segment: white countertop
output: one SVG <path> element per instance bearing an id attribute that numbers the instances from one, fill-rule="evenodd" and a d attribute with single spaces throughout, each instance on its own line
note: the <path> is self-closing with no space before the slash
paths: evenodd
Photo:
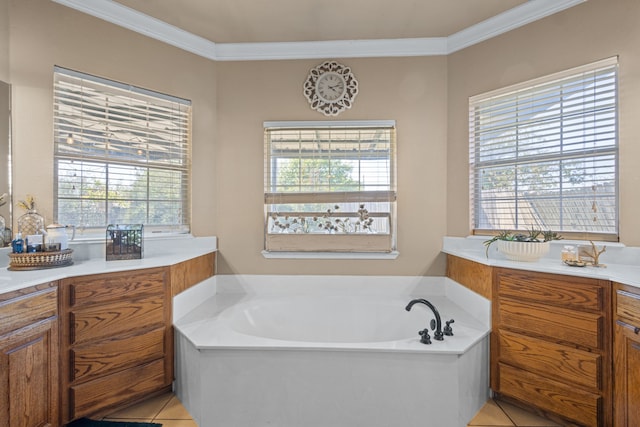
<path id="1" fill-rule="evenodd" d="M 442 252 L 486 265 L 507 268 L 593 278 L 613 281 L 631 286 L 640 287 L 640 247 L 627 247 L 621 244 L 608 242 L 594 242 L 598 247 L 607 246 L 606 250 L 600 257 L 600 262 L 607 267 L 570 267 L 560 261 L 560 254 L 564 245 L 589 244 L 589 242 L 581 242 L 560 240 L 551 242 L 551 250 L 546 256 L 535 262 L 518 262 L 509 260 L 499 253 L 494 244 L 490 248 L 487 257 L 483 243 L 489 237 L 481 236 L 473 236 L 469 237 L 444 237 Z"/>
<path id="2" fill-rule="evenodd" d="M 76 276 L 160 267 L 173 265 L 217 250 L 217 237 L 199 237 L 186 236 L 177 238 L 145 240 L 143 258 L 136 260 L 105 261 L 104 242 L 88 243 L 73 243 L 69 246 L 74 250 L 73 256 L 74 264 L 66 267 L 21 271 L 11 271 L 7 269 L 9 248 L 0 248 L 0 293 L 13 291 L 48 282 Z"/>

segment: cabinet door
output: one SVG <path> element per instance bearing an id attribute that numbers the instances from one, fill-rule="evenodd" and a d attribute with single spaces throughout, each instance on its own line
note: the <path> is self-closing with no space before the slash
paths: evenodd
<path id="1" fill-rule="evenodd" d="M 615 344 L 615 411 L 616 427 L 633 427 L 640 426 L 640 335 L 635 334 L 636 328 L 629 325 L 623 322 L 618 321 L 616 325 Z"/>
<path id="2" fill-rule="evenodd" d="M 57 318 L 46 321 L 42 321 L 0 337 L 0 382 L 8 387 L 0 387 L 0 419 L 8 420 L 8 427 L 55 427 L 59 425 L 58 408 L 59 391 L 58 386 L 58 333 Z"/>
<path id="3" fill-rule="evenodd" d="M 59 380 L 58 299 L 58 288 L 56 282 L 50 282 L 0 295 L 0 426 L 5 427 L 57 427 L 59 423 Z"/>
<path id="4" fill-rule="evenodd" d="M 640 426 L 640 292 L 636 288 L 615 283 L 615 299 L 614 303 L 616 316 L 614 336 L 614 373 L 615 427 L 633 427 Z"/>

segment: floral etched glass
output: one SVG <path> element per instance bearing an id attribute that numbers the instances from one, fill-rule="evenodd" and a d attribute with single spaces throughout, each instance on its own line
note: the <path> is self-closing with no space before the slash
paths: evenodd
<path id="1" fill-rule="evenodd" d="M 18 218 L 18 232 L 22 233 L 23 238 L 29 235 L 37 234 L 41 234 L 44 227 L 44 219 L 42 215 L 38 214 L 35 209 L 28 209 L 27 212 Z"/>

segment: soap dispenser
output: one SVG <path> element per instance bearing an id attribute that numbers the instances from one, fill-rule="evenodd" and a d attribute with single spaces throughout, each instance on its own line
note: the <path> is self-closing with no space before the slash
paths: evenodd
<path id="1" fill-rule="evenodd" d="M 22 233 L 18 232 L 15 237 L 15 238 L 12 242 L 12 247 L 13 253 L 23 253 L 24 251 L 24 241 L 22 238 Z"/>

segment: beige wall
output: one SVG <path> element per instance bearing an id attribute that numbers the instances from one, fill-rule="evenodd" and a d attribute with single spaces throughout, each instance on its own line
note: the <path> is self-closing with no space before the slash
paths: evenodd
<path id="1" fill-rule="evenodd" d="M 11 66 L 14 95 L 15 197 L 18 201 L 28 193 L 34 195 L 47 221 L 52 221 L 52 68 L 58 65 L 191 99 L 194 113 L 193 156 L 193 232 L 197 235 L 218 235 L 220 244 L 219 269 L 220 273 L 306 273 L 415 275 L 444 273 L 443 255 L 438 254 L 446 227 L 446 195 L 443 181 L 446 174 L 446 58 L 378 59 L 345 60 L 359 79 L 361 91 L 352 109 L 342 114 L 338 119 L 395 119 L 398 127 L 398 165 L 399 259 L 384 261 L 321 261 L 266 260 L 262 257 L 263 239 L 263 140 L 262 125 L 265 120 L 326 120 L 325 116 L 311 110 L 302 94 L 302 85 L 310 68 L 322 61 L 285 61 L 214 63 L 45 0 L 21 0 L 11 3 Z"/>
<path id="2" fill-rule="evenodd" d="M 9 187 L 9 175 L 7 165 L 5 162 L 8 157 L 8 149 L 9 121 L 10 107 L 9 103 L 10 89 L 8 85 L 9 80 L 9 0 L 0 0 L 0 195 L 8 191 Z M 0 208 L 0 214 L 8 223 L 10 220 L 10 203 L 8 202 Z"/>
<path id="3" fill-rule="evenodd" d="M 623 244 L 640 246 L 640 169 L 637 164 L 640 159 L 640 121 L 638 117 L 640 110 L 640 0 L 590 0 L 585 3 L 449 56 L 448 63 L 449 104 L 448 109 L 448 136 L 447 207 L 448 221 L 447 235 L 466 236 L 469 232 L 468 185 L 468 97 L 505 86 L 609 57 L 619 55 L 619 69 L 620 111 L 619 119 L 620 153 L 620 236 Z"/>
<path id="4" fill-rule="evenodd" d="M 9 82 L 9 0 L 0 0 L 0 81 Z"/>
<path id="5" fill-rule="evenodd" d="M 46 0 L 20 0 L 11 2 L 10 13 L 11 26 L 10 51 L 11 81 L 13 88 L 14 201 L 21 200 L 29 193 L 35 196 L 39 212 L 45 216 L 47 223 L 52 222 L 53 190 L 53 142 L 52 100 L 53 66 L 57 65 L 193 100 L 193 195 L 193 230 L 195 235 L 214 235 L 215 195 L 211 184 L 216 180 L 214 161 L 216 118 L 216 64 L 205 59 Z M 15 212 L 16 217 L 22 213 L 18 208 Z"/>
<path id="6" fill-rule="evenodd" d="M 359 82 L 359 93 L 352 108 L 338 116 L 337 120 L 394 119 L 397 125 L 398 161 L 398 259 L 378 261 L 352 260 L 286 260 L 264 259 L 260 253 L 263 247 L 263 122 L 270 120 L 328 120 L 325 116 L 310 109 L 302 90 L 308 71 L 323 60 L 218 63 L 218 110 L 217 167 L 218 223 L 216 229 L 220 244 L 219 271 L 223 273 L 268 274 L 348 274 L 401 275 L 444 274 L 443 258 L 439 253 L 446 228 L 446 196 L 444 182 L 446 174 L 446 57 L 396 59 L 347 59 L 340 61 L 351 68 Z"/>
<path id="7" fill-rule="evenodd" d="M 309 109 L 301 88 L 309 70 L 322 60 L 234 62 L 215 63 L 45 0 L 10 0 L 10 75 L 14 91 L 15 199 L 34 194 L 47 220 L 52 220 L 52 67 L 58 65 L 191 99 L 194 113 L 193 146 L 193 233 L 219 236 L 219 273 L 238 273 L 415 275 L 444 273 L 444 257 L 439 253 L 443 235 L 468 235 L 468 155 L 467 106 L 468 96 L 606 57 L 620 54 L 621 233 L 624 243 L 640 246 L 639 207 L 640 169 L 634 163 L 640 156 L 640 121 L 633 116 L 640 108 L 640 56 L 636 53 L 640 40 L 640 3 L 636 0 L 591 0 L 569 10 L 446 57 L 366 59 L 345 59 L 339 61 L 353 68 L 361 87 L 353 108 L 338 116 L 338 120 L 391 119 L 398 121 L 398 260 L 265 260 L 260 253 L 263 246 L 263 122 L 267 120 L 326 120 L 324 116 Z M 0 50 L 3 38 L 0 23 Z"/>
<path id="8" fill-rule="evenodd" d="M 7 158 L 9 158 L 9 146 L 10 118 L 10 86 L 7 82 L 0 81 L 0 196 L 5 193 L 9 193 L 9 174 Z M 0 215 L 4 218 L 6 225 L 10 226 L 10 208 L 11 204 L 7 197 L 4 205 L 0 206 Z M 2 236 L 0 236 L 0 246 L 2 246 Z M 1 227 L 0 232 L 5 232 Z"/>

